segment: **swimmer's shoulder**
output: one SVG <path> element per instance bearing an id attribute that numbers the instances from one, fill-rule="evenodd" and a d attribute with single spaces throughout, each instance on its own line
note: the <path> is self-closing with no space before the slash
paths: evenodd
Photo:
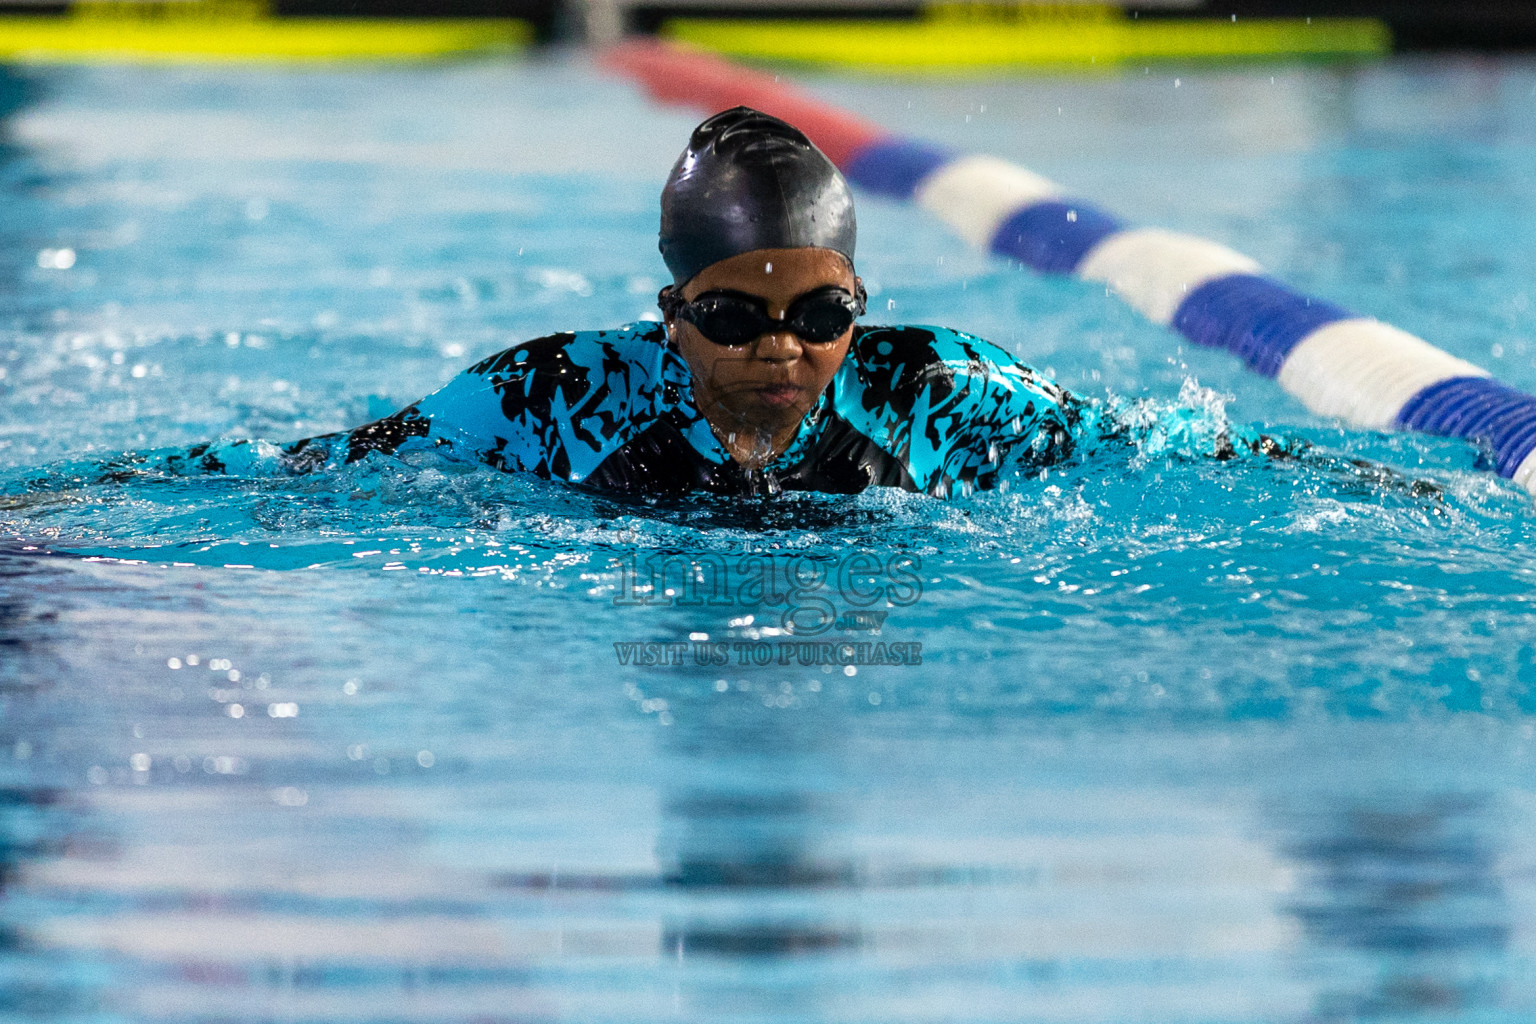
<path id="1" fill-rule="evenodd" d="M 1072 451 L 1077 400 L 1050 380 L 994 344 L 964 332 L 929 324 L 859 328 L 837 380 L 836 413 L 884 450 L 903 461 L 917 489 L 934 494 L 949 494 L 954 487 L 993 487 L 1004 460 L 1015 451 L 1027 452 L 1028 461 L 1052 462 Z"/>
<path id="2" fill-rule="evenodd" d="M 545 420 L 601 407 L 607 415 L 633 414 L 660 401 L 670 362 L 675 360 L 661 324 L 643 321 L 612 329 L 561 332 L 519 342 L 472 365 L 420 404 L 423 411 L 435 419 L 443 416 L 467 427 L 475 411 L 484 408 L 484 415 L 518 421 L 526 417 Z M 489 423 L 475 423 L 477 428 L 488 429 Z"/>
<path id="3" fill-rule="evenodd" d="M 858 327 L 850 349 L 849 365 L 867 402 L 876 397 L 894 407 L 899 414 L 910 415 L 917 407 L 935 408 L 958 394 L 993 391 L 1005 396 L 1019 395 L 1026 404 L 1065 405 L 1072 399 L 1058 384 L 995 344 L 971 334 L 932 324 Z"/>
<path id="4" fill-rule="evenodd" d="M 472 365 L 460 375 L 499 381 L 525 378 L 539 374 L 568 378 L 558 383 L 566 387 L 588 379 L 594 372 L 604 373 L 630 366 L 647 369 L 660 364 L 668 353 L 664 326 L 658 322 L 640 321 L 612 329 L 565 331 L 519 342 Z"/>
<path id="5" fill-rule="evenodd" d="M 457 452 L 471 453 L 494 465 L 565 479 L 581 479 L 606 457 L 653 423 L 676 401 L 676 360 L 660 323 L 641 322 L 613 329 L 561 332 L 520 342 L 472 365 L 409 410 L 429 423 L 433 438 Z"/>

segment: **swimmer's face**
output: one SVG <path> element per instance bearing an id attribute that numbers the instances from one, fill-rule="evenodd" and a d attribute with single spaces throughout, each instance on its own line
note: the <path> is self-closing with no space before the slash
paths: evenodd
<path id="1" fill-rule="evenodd" d="M 852 335 L 852 327 L 828 343 L 809 342 L 785 328 L 774 329 L 743 345 L 723 346 L 707 339 L 692 323 L 671 319 L 667 325 L 670 336 L 691 368 L 698 407 L 739 462 L 763 462 L 791 443 L 798 425 L 830 383 L 846 355 Z M 728 290 L 764 298 L 769 316 L 781 320 L 794 300 L 816 289 L 832 286 L 854 293 L 857 280 L 847 258 L 832 250 L 817 248 L 763 249 L 728 258 L 703 269 L 680 290 L 683 300 L 692 301 L 705 292 Z M 772 452 L 761 452 L 760 441 L 765 434 L 772 437 Z"/>

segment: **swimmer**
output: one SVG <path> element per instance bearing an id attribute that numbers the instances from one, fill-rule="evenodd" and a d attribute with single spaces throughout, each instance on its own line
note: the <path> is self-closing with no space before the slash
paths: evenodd
<path id="1" fill-rule="evenodd" d="M 698 125 L 661 192 L 660 251 L 674 281 L 657 296 L 662 318 L 610 329 L 560 333 L 514 345 L 468 368 L 435 393 L 385 418 L 345 431 L 281 445 L 243 439 L 119 457 L 96 464 L 89 476 L 98 482 L 124 482 L 143 475 L 307 473 L 383 455 L 431 452 L 615 494 L 769 495 L 789 490 L 847 494 L 882 485 L 941 497 L 997 486 L 1006 464 L 1028 472 L 1117 443 L 1133 445 L 1140 428 L 1101 403 L 1078 398 L 985 340 L 939 326 L 862 326 L 866 292 L 854 266 L 856 227 L 851 190 L 828 158 L 791 124 L 740 106 Z M 1303 443 L 1221 426 L 1188 454 L 1225 460 L 1247 453 L 1277 461 L 1300 457 L 1350 477 L 1393 478 L 1362 462 L 1342 466 Z M 1436 489 L 1414 484 L 1416 498 Z"/>
<path id="2" fill-rule="evenodd" d="M 662 318 L 611 329 L 561 333 L 514 345 L 464 371 L 436 392 L 390 416 L 351 430 L 280 445 L 240 439 L 122 456 L 30 481 L 22 505 L 36 505 L 64 484 L 125 482 L 144 476 L 300 474 L 386 455 L 432 452 L 615 494 L 769 495 L 789 490 L 848 494 L 881 485 L 941 496 L 998 486 L 1006 464 L 1028 472 L 1117 445 L 1133 449 L 1149 428 L 1105 404 L 1076 397 L 991 343 L 941 326 L 861 326 L 866 291 L 854 268 L 856 229 L 850 188 L 829 160 L 797 129 L 768 115 L 741 106 L 710 118 L 697 127 L 661 193 L 660 250 L 674 280 L 657 296 Z M 1307 445 L 1222 423 L 1180 453 L 1222 461 L 1251 454 L 1276 463 L 1297 459 L 1356 485 L 1439 501 L 1439 488 L 1367 461 L 1330 455 Z"/>
<path id="3" fill-rule="evenodd" d="M 388 417 L 351 430 L 286 445 L 282 457 L 293 472 L 424 448 L 605 491 L 635 494 L 771 494 L 786 490 L 855 493 L 875 484 L 941 495 L 994 486 L 1006 458 L 1049 464 L 1071 453 L 1080 401 L 988 341 L 936 326 L 860 326 L 867 295 L 854 266 L 856 223 L 850 187 L 828 158 L 793 126 L 748 107 L 718 113 L 697 126 L 662 190 L 659 248 L 674 282 L 659 293 L 660 321 L 555 335 L 519 343 L 474 365 L 433 394 Z M 226 444 L 192 447 L 181 456 L 187 469 L 238 472 L 252 447 Z"/>

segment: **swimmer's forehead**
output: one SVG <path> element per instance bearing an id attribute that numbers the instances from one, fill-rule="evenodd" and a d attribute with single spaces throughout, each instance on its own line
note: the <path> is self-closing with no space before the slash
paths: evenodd
<path id="1" fill-rule="evenodd" d="M 684 286 L 689 292 L 728 287 L 734 284 L 761 286 L 780 285 L 797 291 L 820 284 L 850 284 L 854 274 L 854 264 L 845 254 L 825 247 L 807 246 L 803 247 L 756 249 L 720 260 L 704 268 Z"/>

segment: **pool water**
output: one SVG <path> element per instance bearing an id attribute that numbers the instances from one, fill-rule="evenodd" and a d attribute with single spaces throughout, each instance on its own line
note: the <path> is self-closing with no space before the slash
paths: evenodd
<path id="1" fill-rule="evenodd" d="M 1044 1021 L 1162 1022 L 1525 1021 L 1536 1011 L 1536 563 L 1531 499 L 1484 470 L 1484 454 L 1459 441 L 1340 430 L 1219 353 L 1193 349 L 1081 282 L 1045 279 L 970 251 L 918 211 L 866 198 L 859 258 L 876 320 L 945 323 L 992 339 L 1131 424 L 1130 439 L 990 493 L 946 501 L 888 491 L 755 502 L 623 503 L 448 461 L 377 459 L 311 476 L 94 479 L 99 461 L 225 436 L 289 440 L 354 425 L 428 393 L 469 363 L 528 336 L 647 317 L 663 273 L 654 243 L 657 188 L 695 120 L 562 56 L 400 70 L 50 69 L 0 74 L 0 81 L 0 723 L 0 1017 L 45 1022 Z M 1150 68 L 1097 76 L 941 83 L 824 77 L 808 87 L 897 130 L 1018 160 L 1135 221 L 1192 230 L 1251 254 L 1284 281 L 1404 327 L 1526 389 L 1536 388 L 1536 63 L 1398 60 L 1358 67 Z M 1220 431 L 1272 433 L 1312 445 L 1301 459 L 1205 458 Z M 686 573 L 724 575 L 692 594 Z"/>

